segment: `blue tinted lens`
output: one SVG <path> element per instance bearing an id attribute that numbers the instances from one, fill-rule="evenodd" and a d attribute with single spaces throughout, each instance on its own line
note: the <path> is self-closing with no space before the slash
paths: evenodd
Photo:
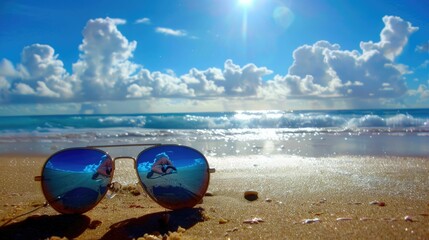
<path id="1" fill-rule="evenodd" d="M 48 202 L 54 209 L 61 213 L 72 214 L 78 214 L 83 213 L 93 208 L 103 197 L 107 191 L 107 187 L 110 183 L 113 176 L 113 162 L 109 155 L 102 151 L 94 149 L 77 148 L 75 149 L 67 149 L 56 153 L 49 158 L 45 164 L 42 174 L 42 185 L 43 191 Z"/>
<path id="2" fill-rule="evenodd" d="M 199 203 L 204 195 L 207 189 L 209 181 L 209 169 L 207 161 L 203 154 L 194 149 L 185 146 L 167 145 L 162 146 L 158 146 L 147 149 L 140 153 L 137 159 L 137 167 L 138 175 L 144 188 L 151 197 L 162 206 L 169 209 L 176 209 L 192 207 Z"/>

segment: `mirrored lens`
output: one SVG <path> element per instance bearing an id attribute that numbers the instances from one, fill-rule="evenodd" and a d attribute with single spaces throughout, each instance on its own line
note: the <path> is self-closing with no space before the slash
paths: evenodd
<path id="1" fill-rule="evenodd" d="M 42 188 L 46 198 L 50 205 L 56 210 L 61 213 L 72 214 L 78 214 L 83 213 L 93 208 L 103 197 L 107 193 L 107 188 L 110 183 L 113 176 L 113 162 L 110 156 L 101 150 L 81 148 L 83 149 L 67 149 L 56 153 L 49 158 L 45 164 L 42 174 Z"/>
<path id="2" fill-rule="evenodd" d="M 199 203 L 204 195 L 207 189 L 209 181 L 209 169 L 207 161 L 203 154 L 194 149 L 185 146 L 169 145 L 163 145 L 150 148 L 141 152 L 137 159 L 137 167 L 138 175 L 144 188 L 151 197 L 162 206 L 169 209 L 176 209 L 192 207 Z"/>

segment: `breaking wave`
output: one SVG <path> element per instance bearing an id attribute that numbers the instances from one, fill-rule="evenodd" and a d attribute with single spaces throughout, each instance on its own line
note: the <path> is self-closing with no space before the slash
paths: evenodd
<path id="1" fill-rule="evenodd" d="M 140 129 L 156 129 L 160 130 L 177 129 L 183 130 L 214 129 L 256 129 L 273 128 L 291 132 L 302 131 L 401 131 L 414 131 L 425 132 L 429 131 L 429 111 L 425 109 L 407 110 L 400 111 L 396 110 L 352 111 L 299 111 L 295 112 L 273 111 L 260 111 L 256 112 L 250 111 L 223 113 L 186 113 L 164 114 L 120 115 L 75 115 L 53 116 L 30 116 L 2 117 L 0 124 L 0 132 L 46 132 L 66 130 L 91 129 L 129 128 Z M 127 134 L 140 134 L 133 132 Z"/>

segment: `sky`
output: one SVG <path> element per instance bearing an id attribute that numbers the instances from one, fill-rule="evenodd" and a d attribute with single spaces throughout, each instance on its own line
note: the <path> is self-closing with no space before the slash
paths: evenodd
<path id="1" fill-rule="evenodd" d="M 429 29 L 428 0 L 355 0 L 345 1 L 323 0 L 159 0 L 96 1 L 80 0 L 55 1 L 51 0 L 3 0 L 0 5 L 0 115 L 85 114 L 97 114 L 169 112 L 198 112 L 252 110 L 298 110 L 392 108 L 429 108 Z"/>

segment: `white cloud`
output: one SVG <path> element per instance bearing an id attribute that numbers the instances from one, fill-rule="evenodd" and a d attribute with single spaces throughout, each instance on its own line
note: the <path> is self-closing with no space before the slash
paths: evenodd
<path id="1" fill-rule="evenodd" d="M 418 52 L 427 53 L 429 53 L 429 41 L 420 45 L 416 46 L 416 49 L 414 49 Z"/>
<path id="2" fill-rule="evenodd" d="M 158 27 L 154 30 L 158 33 L 162 33 L 161 34 L 174 36 L 179 37 L 187 36 L 187 35 L 186 31 L 182 30 L 175 30 L 170 28 Z"/>
<path id="3" fill-rule="evenodd" d="M 148 18 L 141 18 L 139 19 L 138 19 L 134 22 L 137 24 L 151 24 L 151 20 Z"/>
<path id="4" fill-rule="evenodd" d="M 140 66 L 129 61 L 138 43 L 134 41 L 129 42 L 117 28 L 117 24 L 125 21 L 107 18 L 103 19 L 99 18 L 88 22 L 83 32 L 83 41 L 79 48 L 81 52 L 80 57 L 77 63 L 73 64 L 74 75 L 80 84 L 81 89 L 81 97 L 86 100 L 109 99 L 119 99 L 124 98 L 128 83 L 132 81 L 132 76 Z"/>
<path id="5" fill-rule="evenodd" d="M 192 87 L 195 91 L 196 96 L 205 96 L 203 97 L 218 96 L 224 94 L 225 90 L 224 86 L 220 86 L 221 82 L 226 81 L 221 70 L 216 68 L 210 68 L 204 71 L 201 71 L 194 68 L 189 71 L 189 73 L 180 77 L 188 86 Z"/>
<path id="6" fill-rule="evenodd" d="M 21 62 L 15 66 L 7 59 L 0 60 L 0 101 L 11 102 L 42 100 L 80 102 L 104 100 L 143 99 L 162 101 L 166 104 L 175 98 L 188 99 L 186 102 L 219 98 L 226 99 L 230 98 L 251 100 L 264 99 L 280 106 L 285 99 L 306 99 L 320 105 L 319 99 L 324 98 L 328 103 L 330 98 L 352 99 L 356 103 L 368 102 L 372 98 L 382 98 L 386 99 L 404 95 L 407 91 L 404 75 L 410 73 L 408 66 L 395 62 L 396 57 L 400 55 L 410 36 L 417 28 L 398 17 L 387 16 L 383 18 L 385 26 L 381 32 L 379 42 L 361 42 L 359 50 L 343 50 L 340 45 L 324 41 L 298 47 L 293 53 L 294 62 L 285 76 L 275 75 L 268 81 L 262 80 L 274 72 L 266 67 L 259 67 L 252 63 L 239 66 L 229 59 L 224 62 L 223 69 L 213 67 L 203 70 L 192 68 L 188 73 L 178 76 L 171 70 L 165 72 L 151 71 L 132 61 L 133 53 L 137 46 L 137 42 L 128 40 L 118 29 L 118 25 L 127 23 L 121 19 L 101 18 L 89 20 L 83 31 L 83 40 L 79 47 L 80 52 L 79 59 L 73 65 L 73 73 L 67 73 L 53 48 L 47 45 L 34 44 L 23 49 Z M 187 36 L 185 31 L 157 27 L 157 32 L 177 36 Z M 422 85 L 418 89 L 408 93 L 424 97 L 428 95 L 426 85 Z M 148 20 L 138 19 L 143 22 Z"/>
<path id="7" fill-rule="evenodd" d="M 272 71 L 263 66 L 259 68 L 253 64 L 247 64 L 242 68 L 239 66 L 234 64 L 231 60 L 227 60 L 224 65 L 224 69 L 223 73 L 225 80 L 223 83 L 225 90 L 226 95 L 231 96 L 255 96 L 259 88 L 262 84 L 262 77 L 266 75 L 272 74 Z"/>
<path id="8" fill-rule="evenodd" d="M 429 99 L 429 79 L 426 86 L 426 84 L 420 84 L 417 89 L 414 89 L 408 91 L 409 95 L 414 96 L 419 96 L 422 100 Z"/>
<path id="9" fill-rule="evenodd" d="M 267 86 L 260 91 L 261 96 L 270 95 L 275 98 L 304 98 L 327 97 L 365 98 L 389 98 L 401 96 L 407 91 L 404 74 L 410 73 L 407 66 L 393 61 L 401 53 L 408 40 L 409 35 L 418 29 L 407 22 L 398 17 L 385 16 L 383 19 L 385 26 L 380 35 L 380 41 L 376 43 L 370 42 L 361 42 L 361 52 L 355 50 L 351 51 L 341 50 L 340 45 L 330 43 L 326 41 L 319 41 L 312 45 L 305 45 L 297 48 L 293 54 L 294 62 L 286 76 L 277 76 L 272 80 L 267 82 Z"/>
<path id="10" fill-rule="evenodd" d="M 429 64 L 429 60 L 425 60 L 423 63 L 418 66 L 418 68 L 422 68 L 423 69 L 427 68 L 427 67 Z"/>
<path id="11" fill-rule="evenodd" d="M 242 67 L 233 63 L 232 60 L 226 60 L 223 70 L 216 68 L 210 68 L 206 70 L 191 69 L 188 73 L 178 77 L 171 71 L 164 73 L 158 71 L 152 72 L 146 69 L 141 69 L 139 73 L 134 76 L 134 80 L 128 89 L 128 97 L 132 98 L 140 96 L 145 97 L 149 96 L 159 98 L 171 98 L 175 97 L 186 98 L 197 98 L 227 96 L 255 96 L 259 87 L 263 84 L 262 81 L 262 76 L 273 73 L 265 67 L 258 68 L 253 64 L 248 64 Z"/>
<path id="12" fill-rule="evenodd" d="M 16 93 L 20 95 L 34 95 L 36 94 L 34 90 L 29 85 L 22 83 L 17 83 L 12 91 L 12 92 Z"/>
<path id="13" fill-rule="evenodd" d="M 399 17 L 393 16 L 384 16 L 383 19 L 385 26 L 380 34 L 380 42 L 376 43 L 371 42 L 361 42 L 361 48 L 364 52 L 368 52 L 373 50 L 377 50 L 390 60 L 394 61 L 395 57 L 402 53 L 403 47 L 407 44 L 409 35 L 414 32 L 418 30 L 418 28 L 411 25 L 411 23 L 405 21 Z"/>
<path id="14" fill-rule="evenodd" d="M 16 98 L 20 99 L 21 95 L 26 96 L 30 95 L 37 99 L 55 98 L 57 100 L 63 101 L 69 99 L 73 96 L 73 82 L 64 68 L 63 63 L 54 52 L 53 48 L 47 45 L 37 44 L 33 44 L 33 45 L 25 47 L 21 55 L 21 62 L 16 68 L 7 60 L 3 60 L 0 64 L 1 74 L 0 72 L 1 86 L 4 87 L 8 87 L 7 93 L 2 97 L 1 101 L 12 101 Z"/>

